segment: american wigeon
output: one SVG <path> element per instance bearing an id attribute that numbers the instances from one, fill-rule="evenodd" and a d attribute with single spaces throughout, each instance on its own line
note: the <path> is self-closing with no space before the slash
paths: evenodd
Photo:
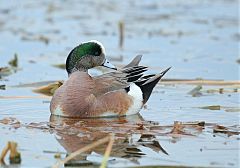
<path id="1" fill-rule="evenodd" d="M 56 90 L 52 98 L 50 106 L 51 114 L 68 117 L 78 117 L 82 118 L 93 117 L 116 116 L 132 115 L 138 113 L 149 98 L 153 89 L 158 82 L 170 68 L 167 69 L 156 75 L 149 75 L 143 76 L 143 72 L 147 71 L 147 67 L 143 66 L 137 66 L 141 58 L 140 56 L 136 57 L 131 63 L 122 69 L 116 70 L 115 66 L 110 63 L 105 57 L 105 50 L 102 44 L 97 41 L 90 41 L 81 44 L 73 49 L 69 54 L 66 61 L 66 69 L 69 76 L 68 80 L 63 83 L 63 85 Z M 104 66 L 108 68 L 115 69 L 115 71 L 103 74 L 99 76 L 93 77 L 88 74 L 87 70 L 97 66 Z"/>

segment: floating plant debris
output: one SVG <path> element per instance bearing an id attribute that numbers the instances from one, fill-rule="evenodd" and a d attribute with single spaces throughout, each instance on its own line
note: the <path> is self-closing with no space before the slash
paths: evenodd
<path id="1" fill-rule="evenodd" d="M 55 64 L 52 66 L 62 69 L 66 69 L 66 64 L 65 63 L 63 64 Z"/>
<path id="2" fill-rule="evenodd" d="M 13 117 L 5 117 L 7 118 L 0 119 L 0 123 L 6 125 L 10 125 L 15 128 L 19 128 L 21 126 L 21 122 L 15 118 Z"/>
<path id="3" fill-rule="evenodd" d="M 52 96 L 54 94 L 55 90 L 59 88 L 63 83 L 62 81 L 56 81 L 58 82 L 51 83 L 45 86 L 40 87 L 33 90 L 34 92 L 43 94 L 48 96 Z"/>
<path id="4" fill-rule="evenodd" d="M 18 67 L 18 56 L 15 52 L 14 57 L 14 58 L 8 62 L 9 65 L 16 68 Z"/>
<path id="5" fill-rule="evenodd" d="M 10 67 L 0 67 L 0 78 L 6 76 L 8 76 L 12 74 L 12 71 Z"/>
<path id="6" fill-rule="evenodd" d="M 41 35 L 36 35 L 28 34 L 24 34 L 21 39 L 24 41 L 39 41 L 45 43 L 47 46 L 49 43 L 50 39 L 48 37 Z"/>
<path id="7" fill-rule="evenodd" d="M 114 142 L 104 165 L 110 167 L 162 168 L 239 167 L 239 143 L 240 137 L 239 114 L 240 110 L 239 101 L 240 82 L 238 73 L 240 62 L 236 44 L 240 42 L 239 25 L 239 19 L 236 13 L 239 4 L 238 0 L 212 1 L 151 1 L 110 1 L 96 1 L 87 1 L 26 1 L 1 1 L 0 10 L 0 32 L 1 36 L 0 57 L 0 134 L 1 150 L 5 147 L 6 143 L 12 139 L 17 142 L 21 153 L 22 165 L 9 165 L 9 150 L 4 160 L 7 164 L 0 167 L 50 167 L 55 163 L 69 156 L 76 151 L 114 133 Z M 141 110 L 140 115 L 108 119 L 73 119 L 56 117 L 53 121 L 49 111 L 49 103 L 54 90 L 61 85 L 57 80 L 66 79 L 65 65 L 64 61 L 72 48 L 83 41 L 92 39 L 99 40 L 105 45 L 107 58 L 112 61 L 118 68 L 123 67 L 136 54 L 143 54 L 140 64 L 150 66 L 151 73 L 158 73 L 166 66 L 172 66 L 172 71 L 158 85 L 145 109 Z M 109 141 L 103 144 L 96 146 L 61 165 L 61 167 L 100 167 Z M 94 69 L 94 76 L 99 71 Z M 108 72 L 102 68 L 101 72 Z"/>
<path id="8" fill-rule="evenodd" d="M 7 63 L 11 66 L 10 67 L 8 66 L 4 67 L 0 67 L 0 78 L 5 76 L 9 76 L 10 75 L 18 70 L 18 55 L 16 54 L 14 54 L 14 58 Z"/>
<path id="9" fill-rule="evenodd" d="M 213 80 L 197 79 L 162 79 L 161 82 L 163 84 L 172 84 L 176 85 L 178 84 L 195 85 L 212 85 L 219 86 L 217 85 L 222 86 L 240 86 L 240 81 L 236 80 L 237 81 L 229 81 L 217 80 Z"/>
<path id="10" fill-rule="evenodd" d="M 212 105 L 208 106 L 200 107 L 202 109 L 217 110 L 221 110 L 221 106 L 219 105 Z"/>
<path id="11" fill-rule="evenodd" d="M 213 132 L 214 133 L 221 133 L 229 135 L 227 136 L 235 135 L 239 135 L 240 134 L 240 130 L 235 128 L 235 129 L 232 127 L 227 127 L 220 125 L 216 125 L 215 127 L 214 125 Z"/>
<path id="12" fill-rule="evenodd" d="M 193 96 L 193 97 L 197 97 L 202 95 L 202 93 L 200 92 L 202 88 L 202 87 L 203 86 L 199 85 L 194 88 L 189 92 L 187 93 L 189 94 Z"/>
<path id="13" fill-rule="evenodd" d="M 6 85 L 0 85 L 0 90 L 5 90 L 6 89 Z"/>
<path id="14" fill-rule="evenodd" d="M 9 160 L 11 165 L 12 164 L 20 164 L 21 162 L 21 155 L 19 151 L 18 153 L 17 147 L 17 143 L 13 141 L 9 141 L 2 151 L 0 158 L 0 164 L 4 164 L 5 166 L 5 162 L 4 160 L 8 151 L 10 151 Z"/>

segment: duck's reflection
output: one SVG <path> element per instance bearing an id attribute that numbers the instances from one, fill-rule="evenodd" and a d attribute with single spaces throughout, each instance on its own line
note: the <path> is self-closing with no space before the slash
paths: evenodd
<path id="1" fill-rule="evenodd" d="M 110 132 L 115 134 L 115 139 L 113 147 L 111 152 L 111 156 L 114 157 L 125 158 L 135 162 L 141 157 L 147 154 L 141 151 L 141 147 L 146 147 L 151 149 L 157 153 L 162 152 L 167 155 L 167 153 L 161 146 L 159 142 L 154 135 L 148 134 L 144 126 L 144 119 L 139 115 L 135 115 L 126 117 L 114 118 L 105 118 L 83 119 L 79 119 L 65 118 L 51 115 L 50 119 L 50 123 L 56 133 L 56 138 L 58 141 L 65 149 L 69 153 L 71 153 L 102 138 L 107 136 Z M 86 153 L 79 156 L 70 162 L 71 164 L 75 162 L 77 164 L 85 162 L 87 160 L 87 156 L 94 152 L 103 155 L 106 148 L 106 143 L 105 145 L 101 145 Z"/>

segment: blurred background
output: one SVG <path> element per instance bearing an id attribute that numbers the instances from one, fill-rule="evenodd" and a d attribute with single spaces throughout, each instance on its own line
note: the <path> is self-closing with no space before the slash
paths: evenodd
<path id="1" fill-rule="evenodd" d="M 29 167 L 43 166 L 48 167 L 56 162 L 55 153 L 61 152 L 61 157 L 65 157 L 67 152 L 80 148 L 79 145 L 93 142 L 92 136 L 96 132 L 100 134 L 120 130 L 122 134 L 128 141 L 116 143 L 116 151 L 128 149 L 125 154 L 129 156 L 129 152 L 138 156 L 126 158 L 115 157 L 109 164 L 113 167 L 123 167 L 127 165 L 180 165 L 202 167 L 239 167 L 239 135 L 240 131 L 239 120 L 239 66 L 240 62 L 239 53 L 239 43 L 240 39 L 239 26 L 239 0 L 170 0 L 126 0 L 122 1 L 112 0 L 57 0 L 53 1 L 43 0 L 39 1 L 33 0 L 6 1 L 0 0 L 0 7 L 0 151 L 8 141 L 13 140 L 18 143 L 22 157 L 22 166 Z M 62 125 L 57 119 L 60 129 L 56 130 L 49 126 L 50 122 L 49 104 L 52 97 L 32 92 L 38 87 L 59 80 L 67 80 L 67 74 L 63 67 L 67 56 L 71 50 L 82 42 L 95 39 L 101 42 L 105 46 L 107 57 L 114 64 L 120 67 L 127 64 L 134 57 L 138 54 L 143 54 L 141 64 L 150 67 L 150 73 L 157 73 L 163 69 L 172 66 L 171 70 L 166 74 L 165 79 L 198 79 L 225 80 L 225 85 L 220 84 L 208 85 L 210 83 L 189 85 L 180 85 L 176 83 L 167 84 L 161 83 L 155 87 L 146 107 L 140 111 L 141 117 L 137 119 L 133 118 L 117 127 L 106 126 L 107 121 L 102 121 L 96 126 L 78 123 L 79 128 L 75 128 L 76 125 L 68 125 L 66 132 L 61 132 Z M 174 121 L 187 122 L 203 121 L 207 126 L 187 129 L 191 136 L 180 135 L 176 137 L 158 133 L 162 131 L 166 131 L 164 126 L 172 128 Z M 140 122 L 161 126 L 155 136 L 145 136 L 146 144 L 138 140 L 140 134 L 133 131 L 127 132 L 123 129 Z M 101 163 L 102 155 L 96 151 L 84 156 L 91 161 Z M 218 123 L 228 130 L 223 133 L 215 133 L 213 129 Z M 94 128 L 91 135 L 80 128 Z M 163 147 L 169 154 L 161 152 Z M 93 137 L 99 139 L 98 135 Z M 116 120 L 117 124 L 122 123 Z"/>
<path id="2" fill-rule="evenodd" d="M 168 74 L 168 78 L 194 78 L 236 80 L 238 77 L 239 59 L 238 44 L 240 39 L 238 11 L 239 5 L 237 0 L 203 0 L 183 1 L 179 0 L 167 1 L 152 0 L 150 1 L 136 1 L 132 0 L 122 1 L 107 0 L 101 1 L 69 1 L 65 0 L 53 1 L 0 1 L 0 49 L 1 67 L 6 66 L 9 60 L 12 59 L 15 53 L 18 54 L 20 71 L 16 74 L 11 76 L 14 81 L 18 83 L 26 82 L 30 74 L 35 74 L 31 76 L 31 81 L 63 79 L 67 77 L 66 73 L 51 65 L 65 63 L 66 58 L 70 50 L 82 42 L 94 39 L 102 42 L 106 49 L 107 55 L 116 64 L 122 65 L 126 63 L 137 54 L 143 54 L 142 64 L 151 67 L 154 72 L 158 71 L 162 68 L 172 66 L 172 70 Z M 121 31 L 123 32 L 122 36 L 123 44 L 119 44 Z"/>

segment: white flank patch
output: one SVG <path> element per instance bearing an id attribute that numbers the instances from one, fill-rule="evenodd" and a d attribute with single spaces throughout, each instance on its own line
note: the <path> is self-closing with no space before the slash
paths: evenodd
<path id="1" fill-rule="evenodd" d="M 101 117 L 106 117 L 117 116 L 117 114 L 113 112 L 109 111 L 105 112 L 104 113 L 99 116 Z"/>
<path id="2" fill-rule="evenodd" d="M 56 115 L 61 116 L 65 116 L 63 113 L 61 108 L 59 104 L 55 110 L 54 110 L 53 114 Z"/>
<path id="3" fill-rule="evenodd" d="M 141 109 L 143 104 L 142 101 L 143 103 L 143 98 L 142 94 L 143 94 L 140 88 L 141 87 L 138 87 L 135 83 L 131 83 L 130 85 L 130 89 L 128 93 L 128 95 L 132 96 L 133 98 L 133 102 L 132 107 L 131 105 L 126 113 L 126 115 L 130 115 L 137 114 L 140 110 Z"/>

